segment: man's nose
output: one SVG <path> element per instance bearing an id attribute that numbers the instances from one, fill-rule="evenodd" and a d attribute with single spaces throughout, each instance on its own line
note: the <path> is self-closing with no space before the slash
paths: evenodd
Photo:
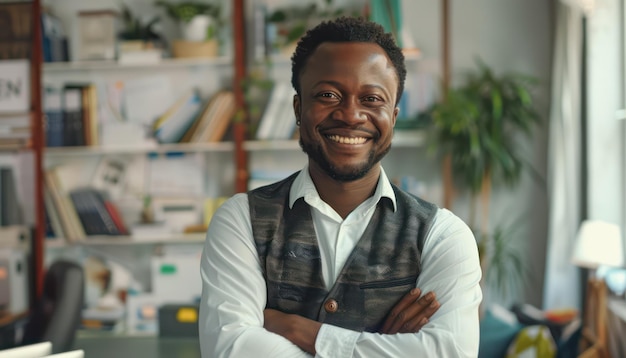
<path id="1" fill-rule="evenodd" d="M 344 100 L 333 112 L 333 119 L 338 120 L 345 122 L 349 124 L 355 124 L 363 122 L 367 120 L 366 112 L 359 102 L 358 100 Z"/>

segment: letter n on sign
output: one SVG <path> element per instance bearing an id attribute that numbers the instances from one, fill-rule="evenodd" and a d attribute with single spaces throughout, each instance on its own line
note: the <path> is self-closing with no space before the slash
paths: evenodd
<path id="1" fill-rule="evenodd" d="M 28 60 L 4 60 L 0 62 L 0 113 L 15 112 L 27 112 L 30 108 L 30 69 Z"/>

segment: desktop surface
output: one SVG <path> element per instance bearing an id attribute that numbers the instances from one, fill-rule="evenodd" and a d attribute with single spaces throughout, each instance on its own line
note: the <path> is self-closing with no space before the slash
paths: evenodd
<path id="1" fill-rule="evenodd" d="M 85 351 L 85 357 L 92 358 L 108 358 L 112 357 L 121 358 L 137 358 L 141 357 L 160 358 L 201 358 L 199 344 L 198 338 L 181 338 L 150 336 L 123 336 L 86 337 L 82 337 L 78 336 L 75 341 L 73 349 L 81 349 Z"/>

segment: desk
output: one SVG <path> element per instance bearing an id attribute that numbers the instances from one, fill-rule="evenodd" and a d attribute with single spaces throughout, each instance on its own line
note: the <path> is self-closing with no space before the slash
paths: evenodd
<path id="1" fill-rule="evenodd" d="M 626 300 L 614 297 L 610 297 L 608 301 L 608 327 L 609 349 L 611 353 L 611 357 L 617 358 L 618 357 L 626 357 L 626 340 L 623 338 L 626 337 Z"/>
<path id="2" fill-rule="evenodd" d="M 201 358 L 200 353 L 199 342 L 197 338 L 161 338 L 154 336 L 104 336 L 100 337 L 77 337 L 74 343 L 74 349 L 84 349 L 86 358 L 141 358 L 145 357 L 156 358 Z"/>

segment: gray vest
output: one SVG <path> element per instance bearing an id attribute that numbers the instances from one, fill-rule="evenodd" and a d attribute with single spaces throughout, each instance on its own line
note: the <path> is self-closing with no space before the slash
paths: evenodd
<path id="1" fill-rule="evenodd" d="M 420 261 L 424 240 L 437 210 L 436 206 L 404 192 L 392 185 L 396 196 L 397 210 L 393 212 L 393 203 L 387 198 L 381 199 L 363 235 L 350 255 L 331 290 L 327 290 L 322 275 L 320 252 L 309 205 L 300 197 L 289 210 L 289 191 L 297 173 L 282 181 L 250 191 L 248 195 L 253 234 L 267 286 L 267 307 L 303 316 L 318 321 L 357 331 L 377 332 L 394 305 L 413 287 L 421 270 Z"/>

